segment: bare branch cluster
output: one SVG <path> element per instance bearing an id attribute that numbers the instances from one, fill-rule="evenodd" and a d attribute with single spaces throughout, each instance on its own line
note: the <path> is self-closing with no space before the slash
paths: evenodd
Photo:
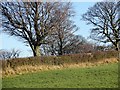
<path id="1" fill-rule="evenodd" d="M 5 50 L 0 50 L 0 60 L 12 59 L 13 58 L 18 58 L 20 54 L 20 50 L 11 49 L 13 50 L 9 51 Z"/>
<path id="2" fill-rule="evenodd" d="M 90 24 L 94 25 L 94 28 L 91 29 L 91 36 L 90 36 L 92 39 L 100 41 L 105 43 L 110 42 L 113 44 L 117 51 L 118 49 L 118 43 L 120 40 L 120 31 L 119 27 L 120 19 L 118 17 L 118 7 L 116 2 L 100 2 L 96 3 L 93 7 L 89 8 L 89 9 L 83 16 L 83 20 L 87 21 L 89 25 Z"/>

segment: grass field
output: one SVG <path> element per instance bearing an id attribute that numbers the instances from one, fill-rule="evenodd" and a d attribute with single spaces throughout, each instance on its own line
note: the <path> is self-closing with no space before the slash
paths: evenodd
<path id="1" fill-rule="evenodd" d="M 3 88 L 10 88 L 14 87 L 19 88 L 117 88 L 118 86 L 118 63 L 113 63 L 111 64 L 105 64 L 100 66 L 96 66 L 88 68 L 71 68 L 59 70 L 54 70 L 44 71 L 33 73 L 29 73 L 22 75 L 15 76 L 3 78 L 3 83 L 2 81 Z"/>

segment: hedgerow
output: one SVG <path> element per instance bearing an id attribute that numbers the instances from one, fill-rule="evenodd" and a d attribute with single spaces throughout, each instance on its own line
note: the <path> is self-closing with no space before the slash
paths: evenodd
<path id="1" fill-rule="evenodd" d="M 46 65 L 44 64 L 49 65 L 62 65 L 66 63 L 69 64 L 74 63 L 78 64 L 76 63 L 89 62 L 93 63 L 91 62 L 96 62 L 100 60 L 106 59 L 107 57 L 107 59 L 112 58 L 116 58 L 118 56 L 118 52 L 114 51 L 108 51 L 102 52 L 98 51 L 98 52 L 87 53 L 75 54 L 68 55 L 56 56 L 47 56 L 35 57 L 21 58 L 17 58 L 6 60 L 4 60 L 0 61 L 1 63 L 2 61 L 2 70 L 4 70 L 9 67 L 14 69 L 15 68 L 19 66 L 26 65 L 33 65 L 31 66 L 38 65 Z"/>

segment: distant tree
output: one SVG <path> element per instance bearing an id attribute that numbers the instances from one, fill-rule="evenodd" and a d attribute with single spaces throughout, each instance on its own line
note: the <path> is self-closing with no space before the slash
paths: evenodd
<path id="1" fill-rule="evenodd" d="M 20 1 L 22 2 L 1 2 L 0 5 L 1 10 L 0 12 L 2 15 L 2 30 L 6 33 L 7 33 L 11 36 L 15 36 L 20 38 L 21 42 L 22 41 L 31 47 L 32 51 L 34 56 L 39 56 L 41 55 L 40 48 L 41 45 L 46 43 L 45 40 L 46 37 L 53 32 L 57 23 L 59 22 L 57 18 L 56 20 L 56 13 L 61 7 L 65 7 L 69 4 L 65 3 L 53 2 L 24 2 Z M 66 9 L 62 9 L 62 12 L 58 14 L 62 15 L 61 16 L 66 14 L 70 12 L 66 12 L 65 13 Z"/>
<path id="2" fill-rule="evenodd" d="M 64 48 L 64 53 L 67 54 L 73 54 L 80 53 L 85 51 L 85 48 L 82 47 L 87 43 L 87 41 L 83 36 L 79 35 L 75 35 L 71 36 L 71 37 L 68 42 L 70 43 L 67 43 L 65 47 Z M 88 49 L 87 47 L 86 49 Z"/>
<path id="3" fill-rule="evenodd" d="M 120 30 L 119 26 L 118 26 L 120 22 L 120 18 L 118 18 L 118 7 L 116 2 L 99 2 L 97 3 L 93 6 L 94 7 L 89 8 L 87 12 L 82 16 L 83 20 L 87 21 L 89 25 L 90 24 L 94 25 L 94 29 L 93 27 L 91 31 L 91 35 L 90 37 L 95 40 L 97 40 L 101 42 L 108 43 L 106 42 L 111 42 L 114 46 L 117 51 L 118 51 L 119 47 L 118 46 L 120 39 Z"/>
<path id="4" fill-rule="evenodd" d="M 94 50 L 97 51 L 105 51 L 105 48 L 107 48 L 103 45 L 96 45 L 95 47 L 94 45 Z"/>
<path id="5" fill-rule="evenodd" d="M 88 42 L 84 44 L 79 46 L 80 52 L 81 53 L 89 53 L 94 51 L 94 45 Z"/>
<path id="6" fill-rule="evenodd" d="M 68 35 L 66 38 L 65 36 L 63 40 L 65 40 L 63 44 L 62 51 L 62 55 L 69 54 L 74 54 L 79 53 L 88 52 L 93 50 L 93 46 L 87 42 L 87 40 L 83 37 L 79 35 L 77 35 L 71 34 L 71 36 L 70 34 L 68 38 Z M 47 55 L 60 55 L 59 52 L 59 48 L 61 47 L 58 46 L 59 38 L 57 41 L 57 38 L 54 38 L 54 40 L 50 38 L 47 40 L 51 41 L 49 40 L 53 41 L 47 45 L 43 45 L 42 47 L 42 51 L 44 51 L 44 54 Z"/>
<path id="7" fill-rule="evenodd" d="M 13 50 L 9 51 L 5 50 L 0 50 L 0 60 L 12 59 L 13 58 L 18 58 L 20 54 L 20 50 L 11 49 Z"/>

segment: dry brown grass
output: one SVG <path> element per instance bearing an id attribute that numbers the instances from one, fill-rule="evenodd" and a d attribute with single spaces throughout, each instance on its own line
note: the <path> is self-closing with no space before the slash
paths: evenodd
<path id="1" fill-rule="evenodd" d="M 46 56 L 42 57 L 44 56 L 38 57 L 34 57 L 22 58 L 18 58 L 7 60 L 2 60 L 2 69 L 3 71 L 7 69 L 6 68 L 10 67 L 11 68 L 15 69 L 16 67 L 30 65 L 28 66 L 32 66 L 39 65 L 37 66 L 46 65 L 60 65 L 67 64 L 80 63 L 87 62 L 91 63 L 89 62 L 93 63 L 103 59 L 116 58 L 118 56 L 118 52 L 112 51 L 101 52 L 97 51 L 99 52 L 86 53 L 72 54 L 68 55 L 56 56 Z"/>
<path id="2" fill-rule="evenodd" d="M 111 58 L 107 59 L 102 59 L 98 61 L 94 62 L 89 62 L 75 63 L 70 64 L 72 63 L 65 63 L 62 65 L 33 65 L 35 66 L 31 65 L 26 65 L 18 66 L 14 68 L 8 67 L 4 70 L 2 72 L 2 76 L 4 77 L 14 75 L 18 75 L 30 72 L 36 72 L 40 71 L 53 70 L 58 69 L 71 68 L 75 68 L 80 67 L 78 68 L 90 67 L 99 65 L 103 64 L 112 63 L 118 62 L 117 58 Z"/>

